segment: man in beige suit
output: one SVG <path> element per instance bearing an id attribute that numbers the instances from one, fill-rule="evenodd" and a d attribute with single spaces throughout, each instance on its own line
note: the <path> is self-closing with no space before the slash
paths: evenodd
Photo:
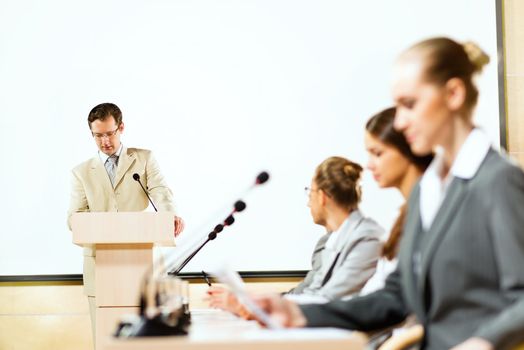
<path id="1" fill-rule="evenodd" d="M 150 150 L 124 147 L 120 141 L 120 137 L 124 130 L 121 110 L 113 103 L 103 103 L 94 107 L 88 115 L 88 124 L 98 149 L 97 155 L 74 168 L 72 172 L 72 186 L 70 204 L 68 215 L 68 224 L 71 229 L 70 217 L 75 212 L 141 211 L 147 208 L 149 203 L 147 198 L 140 186 L 133 178 L 133 174 L 139 174 L 141 182 L 147 190 L 158 211 L 166 211 L 173 212 L 175 224 L 175 236 L 181 233 L 184 227 L 184 223 L 182 219 L 174 214 L 175 210 L 172 198 L 172 192 L 168 187 L 160 171 L 157 163 Z M 84 283 L 84 292 L 88 296 L 93 333 L 95 335 L 95 277 L 94 272 L 96 252 L 92 249 L 85 248 L 83 273 Z"/>

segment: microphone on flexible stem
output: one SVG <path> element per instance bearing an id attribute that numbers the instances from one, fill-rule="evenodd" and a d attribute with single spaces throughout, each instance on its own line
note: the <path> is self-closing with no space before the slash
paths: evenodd
<path id="1" fill-rule="evenodd" d="M 207 239 L 192 253 L 183 261 L 181 265 L 174 270 L 167 273 L 170 275 L 177 275 L 208 242 L 215 239 L 218 233 L 222 232 L 226 226 L 231 226 L 235 222 L 234 213 L 243 211 L 246 207 L 246 202 L 239 200 L 235 202 L 233 211 L 229 214 L 223 222 L 215 226 L 212 232 L 209 233 Z"/>
<path id="2" fill-rule="evenodd" d="M 248 187 L 238 194 L 238 197 L 242 198 L 248 194 L 250 192 L 256 187 L 259 185 L 265 184 L 270 178 L 269 172 L 263 171 L 256 176 L 255 181 L 251 183 Z"/>
<path id="3" fill-rule="evenodd" d="M 153 207 L 155 211 L 155 212 L 159 212 L 158 211 L 155 205 L 149 195 L 149 194 L 142 184 L 140 180 L 140 176 L 138 173 L 134 173 L 133 175 L 133 179 L 139 183 L 143 191 L 147 197 L 149 201 Z"/>
<path id="4" fill-rule="evenodd" d="M 121 322 L 115 334 L 117 336 L 135 337 L 148 336 L 183 335 L 188 333 L 187 328 L 190 322 L 187 315 L 178 316 L 178 320 L 174 324 L 167 322 L 162 313 L 153 317 L 147 315 L 147 311 L 149 284 L 151 277 L 148 270 L 148 273 L 144 274 L 140 289 L 139 310 L 139 322 L 127 323 Z M 170 275 L 177 275 L 194 256 L 210 241 L 215 239 L 219 233 L 223 231 L 225 227 L 232 225 L 235 221 L 234 213 L 241 212 L 246 209 L 246 202 L 239 200 L 234 203 L 233 209 L 228 216 L 209 233 L 206 241 L 202 244 L 189 256 L 184 261 L 178 268 L 168 273 Z M 268 181 L 270 175 L 266 172 L 261 172 L 256 178 L 255 184 L 251 188 L 264 183 Z M 139 183 L 153 207 L 157 210 L 144 187 L 140 181 L 140 176 L 135 173 L 132 178 Z M 153 304 L 158 308 L 162 302 L 159 299 L 158 291 L 155 291 Z"/>
<path id="5" fill-rule="evenodd" d="M 263 184 L 268 181 L 269 177 L 269 173 L 265 171 L 264 171 L 260 173 L 259 174 L 256 178 L 255 186 L 256 185 L 258 185 Z"/>
<path id="6" fill-rule="evenodd" d="M 246 209 L 246 203 L 241 200 L 237 200 L 234 204 L 233 209 L 223 222 L 217 225 L 212 232 L 209 233 L 207 239 L 176 268 L 173 270 L 168 272 L 169 275 L 178 275 L 180 272 L 189 262 L 209 241 L 214 240 L 221 231 L 227 226 L 231 226 L 235 221 L 234 214 L 242 211 Z M 254 186 L 258 185 L 263 184 L 268 181 L 269 177 L 268 173 L 264 171 L 258 174 L 256 178 Z"/>

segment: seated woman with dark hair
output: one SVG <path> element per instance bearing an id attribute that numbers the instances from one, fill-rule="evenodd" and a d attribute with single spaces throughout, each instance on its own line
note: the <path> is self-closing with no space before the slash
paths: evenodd
<path id="1" fill-rule="evenodd" d="M 406 139 L 403 134 L 394 128 L 395 114 L 396 110 L 393 106 L 378 113 L 369 119 L 366 125 L 365 144 L 369 157 L 367 168 L 372 172 L 374 179 L 381 188 L 394 188 L 398 190 L 406 201 L 412 189 L 433 159 L 433 155 L 417 156 L 412 152 Z M 382 251 L 382 258 L 378 263 L 376 272 L 363 288 L 360 294 L 366 294 L 383 287 L 387 276 L 396 268 L 398 250 L 407 209 L 405 203 L 401 208 L 398 216 L 391 229 Z"/>

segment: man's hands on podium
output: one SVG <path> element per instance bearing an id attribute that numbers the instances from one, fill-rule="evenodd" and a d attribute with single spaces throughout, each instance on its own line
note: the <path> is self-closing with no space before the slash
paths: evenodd
<path id="1" fill-rule="evenodd" d="M 174 219 L 174 236 L 176 237 L 181 234 L 185 227 L 185 223 L 183 219 L 181 217 L 175 216 Z"/>

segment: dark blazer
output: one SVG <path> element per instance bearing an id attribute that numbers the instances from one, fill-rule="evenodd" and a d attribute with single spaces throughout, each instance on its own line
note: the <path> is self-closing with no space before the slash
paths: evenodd
<path id="1" fill-rule="evenodd" d="M 524 341 L 524 172 L 491 148 L 486 156 L 476 174 L 468 180 L 453 178 L 445 198 L 431 226 L 427 232 L 422 227 L 419 208 L 420 188 L 415 186 L 408 204 L 408 213 L 399 255 L 399 267 L 388 279 L 385 288 L 369 295 L 348 301 L 337 301 L 322 305 L 301 305 L 309 326 L 333 326 L 368 331 L 390 326 L 402 321 L 410 313 L 414 313 L 425 328 L 424 348 L 437 350 L 448 349 L 475 335 L 488 340 L 498 349 L 505 349 L 516 343 Z"/>

